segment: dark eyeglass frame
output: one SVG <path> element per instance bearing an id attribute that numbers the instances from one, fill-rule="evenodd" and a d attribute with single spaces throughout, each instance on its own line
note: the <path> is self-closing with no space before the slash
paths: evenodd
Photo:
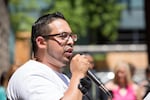
<path id="1" fill-rule="evenodd" d="M 75 43 L 77 40 L 77 34 L 65 32 L 61 32 L 63 33 L 52 34 L 46 35 L 40 35 L 44 38 L 49 39 L 49 37 L 58 36 L 63 40 L 67 40 L 71 37 Z"/>

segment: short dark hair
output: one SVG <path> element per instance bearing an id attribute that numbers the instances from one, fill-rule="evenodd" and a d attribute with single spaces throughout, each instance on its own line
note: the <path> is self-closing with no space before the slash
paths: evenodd
<path id="1" fill-rule="evenodd" d="M 32 26 L 31 40 L 32 44 L 32 50 L 34 54 L 37 50 L 36 38 L 39 36 L 50 33 L 52 30 L 48 25 L 48 24 L 57 19 L 62 19 L 66 20 L 62 13 L 58 12 L 54 12 L 56 13 L 48 14 L 42 16 L 36 21 L 35 22 Z"/>

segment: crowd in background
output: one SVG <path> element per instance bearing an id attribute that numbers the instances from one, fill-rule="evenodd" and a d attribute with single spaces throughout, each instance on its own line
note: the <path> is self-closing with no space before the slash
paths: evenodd
<path id="1" fill-rule="evenodd" d="M 108 89 L 112 96 L 112 100 L 143 100 L 143 99 L 150 91 L 150 67 L 148 66 L 145 70 L 145 79 L 138 83 L 133 81 L 133 76 L 135 73 L 136 68 L 130 63 L 129 63 L 122 61 L 118 61 L 118 62 L 114 68 L 114 70 L 113 71 L 115 76 L 114 79 L 110 80 L 104 84 L 107 89 Z M 1 75 L 0 80 L 0 100 L 7 100 L 6 95 L 6 90 L 8 82 L 11 76 L 18 67 L 19 66 L 12 66 L 7 72 L 3 72 Z M 91 81 L 91 87 L 88 93 L 90 93 L 89 94 L 90 100 L 107 100 L 111 100 L 104 92 Z M 91 67 L 93 73 L 97 73 L 96 72 L 94 69 L 94 60 L 91 54 L 85 54 L 90 61 L 93 65 L 92 69 Z M 85 100 L 89 100 L 89 99 L 83 99 Z"/>

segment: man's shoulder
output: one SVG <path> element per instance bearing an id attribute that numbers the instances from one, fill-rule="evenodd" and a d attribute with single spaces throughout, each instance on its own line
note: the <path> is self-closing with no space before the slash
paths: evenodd
<path id="1" fill-rule="evenodd" d="M 49 66 L 46 66 L 46 65 L 39 62 L 32 60 L 30 60 L 28 61 L 17 69 L 16 72 L 16 73 L 25 74 L 26 72 L 30 73 L 28 72 L 34 73 L 36 71 L 40 71 L 43 72 L 41 71 L 46 70 L 51 69 L 47 67 Z"/>
<path id="2" fill-rule="evenodd" d="M 37 75 L 38 76 L 39 74 L 39 76 L 43 75 L 47 75 L 45 74 L 48 73 L 49 69 L 48 71 L 49 68 L 48 67 L 44 67 L 43 68 L 44 64 L 41 64 L 33 60 L 30 60 L 28 61 L 17 69 L 16 70 L 11 77 L 10 81 L 15 80 L 16 81 L 17 79 L 18 83 L 20 81 L 26 81 L 24 79 L 28 78 L 28 77 L 32 78 L 32 76 Z"/>

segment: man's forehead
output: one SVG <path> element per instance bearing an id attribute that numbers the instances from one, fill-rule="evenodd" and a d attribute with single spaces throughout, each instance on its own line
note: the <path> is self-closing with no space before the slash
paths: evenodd
<path id="1" fill-rule="evenodd" d="M 68 22 L 62 19 L 59 19 L 55 20 L 48 25 L 51 27 L 52 31 L 57 31 L 57 33 L 66 32 L 72 32 L 70 27 L 68 23 L 66 23 Z"/>

